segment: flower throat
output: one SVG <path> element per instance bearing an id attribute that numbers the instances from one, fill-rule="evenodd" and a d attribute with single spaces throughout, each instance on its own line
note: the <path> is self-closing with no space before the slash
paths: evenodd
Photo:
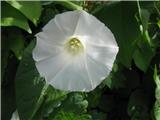
<path id="1" fill-rule="evenodd" d="M 67 51 L 68 52 L 72 55 L 76 55 L 82 52 L 83 52 L 84 48 L 80 40 L 76 38 L 72 38 L 65 44 L 65 48 Z"/>

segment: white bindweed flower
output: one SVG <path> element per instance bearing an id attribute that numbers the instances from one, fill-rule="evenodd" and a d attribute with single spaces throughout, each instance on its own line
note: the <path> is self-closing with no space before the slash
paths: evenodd
<path id="1" fill-rule="evenodd" d="M 118 52 L 118 47 L 114 37 L 111 31 L 102 23 L 98 19 L 84 11 L 80 10 L 72 11 L 56 15 L 54 19 L 50 20 L 48 24 L 43 28 L 41 32 L 36 35 L 37 39 L 36 47 L 33 51 L 33 57 L 36 62 L 36 66 L 41 76 L 45 78 L 47 84 L 51 84 L 54 87 L 61 90 L 78 91 L 90 91 L 94 89 L 98 85 L 107 77 L 112 69 L 113 64 L 115 59 Z"/>

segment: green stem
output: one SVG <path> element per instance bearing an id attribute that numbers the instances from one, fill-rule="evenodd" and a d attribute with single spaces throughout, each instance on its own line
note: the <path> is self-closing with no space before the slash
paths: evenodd
<path id="1" fill-rule="evenodd" d="M 41 92 L 41 94 L 35 106 L 35 108 L 29 120 L 32 120 L 38 110 L 42 104 L 44 100 L 44 96 L 46 95 L 46 92 L 49 86 L 48 84 L 45 84 Z"/>
<path id="2" fill-rule="evenodd" d="M 55 1 L 55 3 L 60 4 L 66 7 L 67 8 L 74 10 L 82 10 L 83 8 L 82 7 L 78 5 L 73 3 L 74 2 L 68 1 Z"/>
<path id="3" fill-rule="evenodd" d="M 139 0 L 137 0 L 138 12 L 141 22 L 142 20 L 141 9 L 140 5 Z"/>

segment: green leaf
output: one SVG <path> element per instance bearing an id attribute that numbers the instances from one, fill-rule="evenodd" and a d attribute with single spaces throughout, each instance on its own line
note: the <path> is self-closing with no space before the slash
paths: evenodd
<path id="1" fill-rule="evenodd" d="M 16 100 L 15 95 L 15 91 L 13 78 L 10 78 L 9 82 L 10 83 L 5 86 L 6 87 L 2 86 L 1 93 L 1 99 L 2 97 L 1 102 L 2 107 L 1 105 L 2 112 L 0 113 L 2 114 L 1 119 L 4 120 L 9 120 L 11 117 L 12 113 L 16 108 L 16 103 L 15 98 Z M 12 70 L 9 71 L 12 72 Z"/>
<path id="2" fill-rule="evenodd" d="M 18 1 L 14 0 L 16 1 L 5 1 L 8 3 L 12 6 L 18 10 L 23 14 L 36 25 L 37 25 L 37 19 L 38 21 L 41 14 L 42 7 L 41 6 L 41 2 L 39 1 Z"/>
<path id="3" fill-rule="evenodd" d="M 46 101 L 42 109 L 44 109 L 41 112 L 42 113 L 43 117 L 42 115 L 41 119 L 45 117 L 45 118 L 50 120 L 50 119 L 52 120 L 54 117 L 54 120 L 69 119 L 69 120 L 72 119 L 70 120 L 74 119 L 72 118 L 77 119 L 75 118 L 80 119 L 84 119 L 83 117 L 86 115 L 88 103 L 86 99 L 85 101 L 83 94 L 82 96 L 82 93 L 71 93 L 66 96 L 66 92 L 65 92 L 62 94 L 61 95 L 62 91 L 61 92 L 60 94 L 60 90 L 57 95 L 59 96 L 58 98 L 54 97 L 55 96 L 50 94 L 51 97 L 52 95 L 54 100 L 52 100 Z M 65 115 L 60 117 L 59 114 L 63 113 L 63 111 Z M 54 94 L 54 93 L 55 92 L 51 93 Z M 39 112 L 37 112 L 37 113 L 41 113 Z M 73 118 L 72 117 L 73 114 Z"/>
<path id="4" fill-rule="evenodd" d="M 40 108 L 37 112 L 33 119 L 37 120 L 35 119 L 41 120 L 41 119 L 43 120 L 43 118 L 47 118 L 46 119 L 51 117 L 55 115 L 57 110 L 57 108 L 61 107 L 62 101 L 66 99 L 68 92 L 57 90 L 55 89 L 51 86 L 49 86 L 46 92 L 45 99 L 43 102 L 43 103 Z M 41 114 L 38 113 L 43 113 Z"/>
<path id="5" fill-rule="evenodd" d="M 134 53 L 133 58 L 135 63 L 138 68 L 145 72 L 146 72 L 154 55 L 155 54 L 155 50 L 154 50 L 149 42 L 146 37 L 146 35 L 143 36 L 145 37 L 141 37 L 137 43 L 137 48 Z"/>
<path id="6" fill-rule="evenodd" d="M 142 37 L 138 39 L 140 40 L 137 41 L 137 46 L 136 46 L 137 48 L 134 53 L 133 57 L 134 61 L 138 68 L 145 72 L 146 72 L 149 66 L 151 61 L 155 54 L 156 45 L 155 47 L 154 43 L 155 44 L 151 38 L 150 37 L 147 30 L 142 34 Z"/>
<path id="7" fill-rule="evenodd" d="M 141 32 L 145 32 L 148 28 L 148 23 L 150 15 L 150 14 L 149 10 L 141 8 L 141 6 L 139 1 L 137 1 L 138 9 L 140 20 L 143 27 L 143 31 Z"/>
<path id="8" fill-rule="evenodd" d="M 92 110 L 90 114 L 92 115 L 92 120 L 109 120 L 107 118 L 107 114 L 106 113 L 98 112 L 94 110 L 93 112 Z"/>
<path id="9" fill-rule="evenodd" d="M 138 91 L 138 89 L 134 91 L 131 95 L 129 99 L 128 108 L 128 114 L 131 118 L 131 120 L 150 120 L 150 117 L 148 112 L 149 110 L 149 99 L 146 93 L 145 92 L 145 91 L 139 89 Z"/>
<path id="10" fill-rule="evenodd" d="M 141 37 L 137 42 L 137 48 L 134 53 L 133 58 L 135 63 L 138 68 L 145 72 L 146 72 L 155 53 L 155 47 L 153 39 L 151 38 L 148 32 L 148 28 L 149 20 L 151 13 L 149 10 L 150 9 L 145 9 L 145 7 L 146 5 L 141 2 L 137 1 L 139 16 L 140 21 L 139 19 L 139 21 L 141 33 Z M 152 1 L 151 3 L 148 3 L 148 5 L 152 5 Z"/>
<path id="11" fill-rule="evenodd" d="M 15 26 L 23 29 L 30 33 L 31 33 L 31 30 L 28 24 L 27 18 L 17 10 L 11 6 L 7 3 L 6 2 L 2 2 L 1 15 L 2 19 L 1 17 L 1 26 Z"/>
<path id="12" fill-rule="evenodd" d="M 24 47 L 24 39 L 20 30 L 14 27 L 10 27 L 10 28 L 3 27 L 2 30 L 2 57 L 3 55 L 2 60 L 2 77 L 3 79 L 3 75 L 5 71 L 7 64 L 8 58 L 10 51 L 11 50 L 19 60 L 22 58 L 22 55 Z"/>
<path id="13" fill-rule="evenodd" d="M 144 31 L 148 29 L 148 23 L 150 15 L 150 12 L 149 11 L 145 9 L 141 9 L 141 19 L 144 30 Z"/>
<path id="14" fill-rule="evenodd" d="M 18 69 L 15 80 L 16 80 L 16 100 L 19 113 L 20 119 L 23 120 L 30 120 L 34 115 L 37 111 L 38 109 L 41 105 L 44 99 L 45 92 L 47 88 L 46 84 L 44 87 L 44 84 L 42 80 L 39 76 L 38 72 L 35 66 L 35 63 L 32 57 L 32 49 L 33 49 L 35 45 L 35 41 L 28 46 L 24 52 L 24 54 L 19 66 Z"/>
<path id="15" fill-rule="evenodd" d="M 160 20 L 158 20 L 157 24 L 160 29 Z"/>
<path id="16" fill-rule="evenodd" d="M 124 88 L 125 86 L 126 77 L 122 74 L 122 71 L 119 71 L 117 72 L 114 73 L 113 71 L 105 81 L 105 84 L 111 89 L 115 89 Z"/>
<path id="17" fill-rule="evenodd" d="M 4 79 L 3 78 L 7 65 L 9 53 L 9 49 L 7 40 L 7 36 L 3 30 L 2 28 L 2 32 L 1 35 L 2 33 L 1 42 L 1 57 L 2 55 L 1 61 L 2 65 L 1 63 L 1 76 L 2 74 L 1 79 L 2 77 L 1 82 L 2 84 Z"/>
<path id="18" fill-rule="evenodd" d="M 101 97 L 102 93 L 102 89 L 96 88 L 96 89 L 88 93 L 88 97 L 87 98 L 89 107 L 88 105 L 89 108 L 94 108 L 98 106 L 99 105 L 99 101 Z"/>
<path id="19" fill-rule="evenodd" d="M 140 36 L 139 27 L 136 20 L 134 16 L 137 11 L 137 7 L 136 2 L 116 2 L 118 3 L 108 5 L 107 7 L 102 7 L 104 8 L 97 12 L 96 11 L 95 15 L 110 28 L 113 33 L 115 37 L 119 47 L 118 60 L 124 65 L 129 68 L 130 66 L 131 68 L 131 62 L 133 54 L 135 47 L 136 39 Z"/>
<path id="20" fill-rule="evenodd" d="M 56 119 L 59 119 L 55 116 L 59 116 L 58 114 L 62 111 L 67 112 L 67 115 L 68 115 L 68 112 L 73 114 L 77 114 L 75 115 L 80 116 L 86 113 L 87 111 L 88 102 L 86 101 L 80 93 L 71 93 L 67 95 L 67 92 L 56 90 L 52 87 L 50 86 L 46 93 L 45 97 L 45 101 L 43 103 L 41 107 L 37 112 L 37 113 L 33 119 L 43 120 L 44 118 L 50 120 L 50 119 L 53 120 L 54 117 L 56 117 Z M 59 118 L 60 119 L 65 119 L 65 117 L 64 115 L 64 118 Z M 39 114 L 40 113 L 42 114 Z M 66 116 L 67 117 L 69 116 Z"/>
<path id="21" fill-rule="evenodd" d="M 8 43 L 10 47 L 10 48 L 14 53 L 18 60 L 19 58 L 19 61 L 22 57 L 22 55 L 24 48 L 25 41 L 23 36 L 20 30 L 18 29 L 11 29 L 7 31 L 9 32 L 8 40 L 9 42 Z"/>
<path id="22" fill-rule="evenodd" d="M 69 112 L 59 111 L 56 115 L 53 120 L 91 120 L 91 116 L 87 114 L 85 114 L 79 115 L 72 112 Z"/>
<path id="23" fill-rule="evenodd" d="M 98 106 L 100 109 L 106 113 L 111 112 L 114 108 L 116 105 L 115 104 L 115 100 L 113 95 L 111 95 L 105 94 L 107 95 L 102 95 L 101 100 L 98 102 L 100 102 Z"/>
<path id="24" fill-rule="evenodd" d="M 11 117 L 12 113 L 16 108 L 16 102 L 14 80 L 15 74 L 16 72 L 17 62 L 15 57 L 10 55 L 9 53 L 9 56 L 7 60 L 5 61 L 8 63 L 5 70 L 4 75 L 2 79 L 1 86 L 1 106 L 2 104 L 1 109 L 2 109 L 1 116 L 2 114 L 1 119 L 5 120 L 9 120 Z M 4 64 L 4 62 L 1 63 Z M 2 39 L 4 39 L 3 37 Z"/>
<path id="25" fill-rule="evenodd" d="M 42 25 L 46 25 L 50 20 L 54 18 L 55 15 L 59 13 L 55 10 L 57 9 L 53 9 L 49 7 L 45 8 L 42 12 L 42 14 L 40 18 L 40 22 L 44 24 Z"/>
<path id="26" fill-rule="evenodd" d="M 88 102 L 89 101 L 85 100 L 83 96 L 79 93 L 71 93 L 68 98 L 68 99 L 65 100 L 62 105 L 61 109 L 63 109 L 65 111 L 69 111 L 74 112 L 78 114 L 87 112 Z"/>
<path id="27" fill-rule="evenodd" d="M 157 100 L 154 105 L 154 120 L 159 120 L 160 118 L 160 100 Z"/>
<path id="28" fill-rule="evenodd" d="M 157 72 L 157 67 L 155 66 L 154 72 L 154 76 L 153 77 L 156 84 L 156 85 L 155 93 L 156 101 L 154 105 L 153 112 L 154 112 L 154 116 L 155 120 L 159 120 L 160 118 L 160 78 Z"/>
<path id="29" fill-rule="evenodd" d="M 134 61 L 137 67 L 143 71 L 146 72 L 146 69 L 147 71 L 149 64 L 150 66 L 150 62 L 152 57 L 152 51 L 149 51 L 149 49 L 146 50 L 150 52 L 148 54 L 145 50 L 145 53 L 144 50 L 140 49 L 137 49 L 135 52 L 133 58 L 134 56 Z"/>

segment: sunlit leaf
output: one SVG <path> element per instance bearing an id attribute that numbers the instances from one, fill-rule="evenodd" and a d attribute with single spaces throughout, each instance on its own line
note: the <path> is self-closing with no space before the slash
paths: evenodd
<path id="1" fill-rule="evenodd" d="M 15 26 L 23 29 L 30 33 L 31 33 L 31 30 L 28 24 L 27 18 L 17 10 L 8 4 L 9 3 L 2 2 L 1 5 L 2 3 L 1 7 L 2 5 L 1 11 L 2 9 L 1 14 L 1 26 Z"/>
<path id="2" fill-rule="evenodd" d="M 36 25 L 37 24 L 37 20 L 38 20 L 41 14 L 42 7 L 41 6 L 41 2 L 39 1 L 18 1 L 14 0 L 16 1 L 5 1 L 8 3 L 12 6 L 18 10 L 23 14 Z"/>
<path id="3" fill-rule="evenodd" d="M 160 29 L 160 19 L 157 23 L 157 24 L 159 27 Z"/>

